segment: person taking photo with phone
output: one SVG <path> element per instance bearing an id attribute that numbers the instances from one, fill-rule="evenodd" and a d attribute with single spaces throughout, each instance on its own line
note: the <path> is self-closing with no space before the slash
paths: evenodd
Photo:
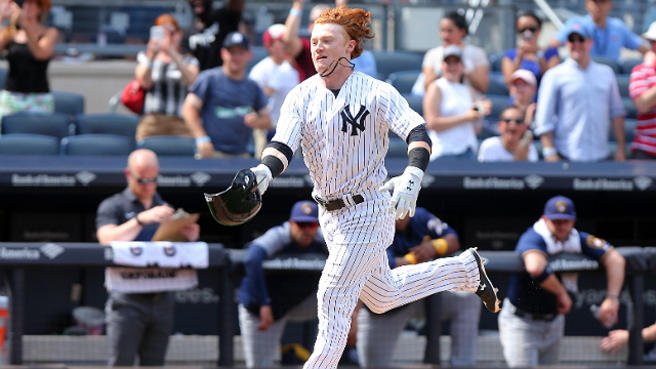
<path id="1" fill-rule="evenodd" d="M 197 59 L 190 55 L 183 54 L 180 47 L 183 34 L 176 19 L 170 14 L 161 14 L 155 21 L 151 28 L 150 35 L 146 50 L 138 54 L 137 59 L 138 63 L 135 69 L 135 77 L 145 92 L 145 98 L 143 115 L 137 128 L 135 140 L 139 141 L 148 136 L 161 135 L 174 135 L 191 136 L 181 116 L 181 106 L 187 94 L 188 88 L 195 80 L 199 72 L 199 64 Z"/>
<path id="2" fill-rule="evenodd" d="M 45 113 L 54 111 L 54 99 L 51 93 L 47 73 L 49 62 L 54 54 L 54 47 L 58 38 L 57 28 L 49 27 L 45 24 L 51 4 L 51 0 L 24 0 L 21 7 L 14 0 L 0 0 L 0 23 L 7 24 L 0 31 L 0 50 L 4 50 L 6 59 L 8 63 L 8 73 L 4 88 L 0 93 L 0 117 L 9 114 L 21 111 L 40 112 Z"/>

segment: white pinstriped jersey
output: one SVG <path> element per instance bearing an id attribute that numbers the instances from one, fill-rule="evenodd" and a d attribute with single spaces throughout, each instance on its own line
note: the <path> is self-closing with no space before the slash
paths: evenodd
<path id="1" fill-rule="evenodd" d="M 306 80 L 297 86 L 288 94 L 282 107 L 275 135 L 272 140 L 287 144 L 294 152 L 301 146 L 305 162 L 315 187 L 313 194 L 325 199 L 335 199 L 347 194 L 357 194 L 369 190 L 376 190 L 381 186 L 387 175 L 384 159 L 388 149 L 389 139 L 389 129 L 405 140 L 412 129 L 424 122 L 423 118 L 411 109 L 405 99 L 390 85 L 355 70 L 347 79 L 339 91 L 337 97 L 325 86 L 318 74 Z"/>

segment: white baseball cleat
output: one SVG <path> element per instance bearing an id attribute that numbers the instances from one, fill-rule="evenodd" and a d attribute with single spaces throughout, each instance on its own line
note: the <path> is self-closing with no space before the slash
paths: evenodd
<path id="1" fill-rule="evenodd" d="M 484 264 L 485 264 L 481 256 L 477 253 L 477 248 L 469 248 L 468 251 L 470 251 L 474 257 L 478 265 L 480 282 L 479 286 L 476 293 L 482 301 L 487 310 L 493 313 L 497 313 L 501 310 L 500 305 L 500 301 L 497 295 L 498 289 L 492 283 L 485 270 Z"/>

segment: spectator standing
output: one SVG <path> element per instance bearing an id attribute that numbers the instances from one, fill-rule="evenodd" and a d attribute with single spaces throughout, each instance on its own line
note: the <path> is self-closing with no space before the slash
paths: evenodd
<path id="1" fill-rule="evenodd" d="M 558 46 L 566 44 L 568 37 L 571 32 L 572 28 L 579 24 L 585 24 L 591 27 L 592 48 L 590 53 L 593 58 L 597 58 L 619 62 L 621 58 L 621 52 L 622 48 L 627 48 L 632 50 L 636 50 L 644 54 L 649 50 L 649 46 L 638 35 L 631 31 L 621 19 L 609 17 L 610 12 L 613 6 L 612 0 L 585 0 L 585 6 L 588 12 L 588 15 L 575 17 L 567 21 L 565 25 L 558 35 L 554 45 Z"/>
<path id="2" fill-rule="evenodd" d="M 480 129 L 480 120 L 486 115 L 490 113 L 491 105 L 488 100 L 477 100 L 475 90 L 462 82 L 465 67 L 462 58 L 462 50 L 454 44 L 443 50 L 443 56 L 441 69 L 442 77 L 431 83 L 423 100 L 423 110 L 430 137 L 433 145 L 431 159 L 442 158 L 475 159 L 478 146 L 477 133 Z"/>
<path id="3" fill-rule="evenodd" d="M 629 92 L 638 111 L 636 128 L 634 140 L 631 144 L 631 157 L 637 159 L 656 159 L 656 132 L 654 122 L 656 118 L 656 60 L 653 56 L 656 51 L 656 22 L 654 22 L 642 36 L 649 42 L 652 52 L 646 55 L 643 62 L 632 69 L 630 77 Z"/>
<path id="4" fill-rule="evenodd" d="M 515 29 L 518 37 L 517 42 L 517 47 L 506 51 L 501 62 L 501 68 L 506 84 L 510 85 L 512 81 L 512 74 L 519 69 L 529 70 L 533 74 L 538 82 L 544 72 L 554 66 L 560 63 L 560 59 L 558 51 L 555 47 L 548 47 L 542 50 L 538 44 L 538 40 L 540 35 L 542 24 L 542 20 L 534 13 L 529 11 L 519 14 L 515 23 Z"/>
<path id="5" fill-rule="evenodd" d="M 533 73 L 527 70 L 522 69 L 518 69 L 511 75 L 509 87 L 509 92 L 511 99 L 511 105 L 520 109 L 525 117 L 525 123 L 530 129 L 534 122 L 536 107 L 535 99 L 537 90 L 537 81 Z"/>
<path id="6" fill-rule="evenodd" d="M 187 0 L 195 17 L 192 30 L 186 39 L 187 41 L 187 47 L 198 60 L 201 71 L 223 65 L 223 61 L 220 50 L 223 44 L 224 39 L 229 33 L 238 31 L 240 26 L 245 0 L 225 0 L 226 5 L 218 9 L 213 9 L 213 0 Z"/>
<path id="7" fill-rule="evenodd" d="M 314 254 L 327 255 L 327 249 L 319 228 L 317 203 L 309 201 L 298 201 L 292 207 L 289 220 L 270 229 L 261 236 L 252 241 L 248 247 L 244 263 L 246 274 L 238 291 L 239 305 L 239 321 L 247 368 L 271 368 L 280 346 L 280 340 L 287 321 L 316 320 L 317 306 L 316 292 L 319 276 L 303 275 L 285 273 L 265 274 L 262 263 L 267 259 L 278 256 L 301 257 Z"/>
<path id="8" fill-rule="evenodd" d="M 478 151 L 478 161 L 482 162 L 493 161 L 530 161 L 534 162 L 538 160 L 538 154 L 533 142 L 533 137 L 526 123 L 525 114 L 517 107 L 511 106 L 503 110 L 498 124 L 499 136 L 491 137 L 484 140 L 481 144 Z"/>
<path id="9" fill-rule="evenodd" d="M 422 62 L 422 72 L 419 76 L 413 87 L 412 92 L 417 95 L 423 96 L 426 92 L 430 84 L 441 76 L 443 72 L 442 68 L 445 48 L 451 46 L 455 46 L 461 49 L 464 66 L 464 77 L 465 83 L 469 85 L 479 92 L 484 94 L 487 90 L 489 85 L 489 63 L 488 58 L 484 50 L 471 44 L 465 43 L 465 38 L 468 34 L 468 25 L 464 16 L 458 12 L 455 11 L 447 13 L 439 22 L 439 34 L 441 41 L 441 45 L 427 51 Z"/>
<path id="10" fill-rule="evenodd" d="M 268 107 L 271 117 L 272 124 L 274 128 L 277 123 L 283 101 L 289 91 L 299 83 L 298 73 L 295 69 L 288 61 L 290 56 L 282 39 L 285 32 L 285 26 L 281 24 L 274 24 L 267 29 L 263 35 L 263 44 L 270 55 L 258 62 L 251 70 L 249 74 L 249 78 L 255 81 L 263 91 L 268 98 Z M 273 130 L 267 134 L 268 131 L 262 130 L 256 130 L 255 144 L 256 148 L 256 157 L 259 157 L 261 152 L 268 141 L 272 136 Z"/>
<path id="11" fill-rule="evenodd" d="M 173 328 L 174 316 L 174 297 L 172 292 L 140 293 L 127 293 L 110 290 L 106 306 L 107 320 L 107 333 L 110 344 L 110 356 L 109 365 L 114 366 L 133 366 L 137 357 L 139 366 L 163 366 L 169 338 Z M 153 151 L 146 149 L 137 149 L 129 155 L 125 174 L 128 185 L 125 190 L 106 199 L 99 205 L 96 216 L 97 238 L 101 244 L 108 245 L 114 241 L 150 241 L 161 223 L 172 218 L 174 211 L 157 193 L 157 182 L 159 167 L 157 156 Z M 198 240 L 200 228 L 194 223 L 182 228 L 180 236 L 189 241 Z"/>
<path id="12" fill-rule="evenodd" d="M 250 51 L 248 37 L 238 32 L 233 32 L 226 37 L 221 53 L 224 62 L 222 66 L 202 72 L 191 87 L 183 105 L 183 116 L 185 121 L 196 140 L 197 157 L 202 158 L 239 156 L 246 157 L 252 156 L 249 150 L 253 129 L 270 129 L 271 119 L 267 107 L 267 98 L 257 84 L 246 76 L 246 65 L 253 55 Z"/>
<path id="13" fill-rule="evenodd" d="M 138 64 L 135 69 L 135 75 L 137 80 L 146 93 L 144 107 L 144 114 L 139 123 L 136 133 L 137 142 L 147 136 L 160 135 L 191 135 L 189 131 L 181 117 L 181 107 L 189 87 L 195 80 L 199 72 L 198 60 L 190 55 L 185 55 L 180 52 L 180 44 L 182 37 L 182 32 L 175 18 L 170 14 L 162 14 L 155 20 L 150 39 L 145 52 L 140 52 L 137 57 Z"/>
<path id="14" fill-rule="evenodd" d="M 607 278 L 606 288 L 607 293 L 599 309 L 599 322 L 608 328 L 617 322 L 619 305 L 619 298 L 624 278 L 625 260 L 609 243 L 588 233 L 577 230 L 574 226 L 577 218 L 574 204 L 571 199 L 563 196 L 554 196 L 546 202 L 542 217 L 520 237 L 515 251 L 522 259 L 526 270 L 512 275 L 498 320 L 500 337 L 506 362 L 510 368 L 554 364 L 558 362 L 560 341 L 564 335 L 565 315 L 569 313 L 573 303 L 567 291 L 576 292 L 576 275 L 567 273 L 557 276 L 548 265 L 551 257 L 565 252 L 581 254 L 598 260 L 605 270 Z"/>
<path id="15" fill-rule="evenodd" d="M 8 73 L 4 89 L 0 93 L 0 117 L 19 111 L 40 112 L 54 112 L 54 99 L 51 93 L 47 73 L 49 63 L 54 55 L 54 48 L 59 36 L 56 28 L 45 25 L 51 5 L 51 0 L 24 0 L 21 7 L 12 0 L 0 0 L 0 22 L 7 25 L 0 30 L 0 50 L 5 50 L 5 57 L 8 62 Z"/>
<path id="16" fill-rule="evenodd" d="M 396 230 L 392 244 L 387 250 L 388 260 L 391 268 L 421 263 L 452 254 L 460 249 L 459 237 L 454 229 L 424 208 L 418 207 L 414 216 L 396 220 Z M 374 314 L 365 307 L 360 310 L 358 315 L 357 346 L 359 361 L 363 368 L 387 368 L 393 366 L 393 354 L 398 338 L 408 321 L 423 304 L 423 300 L 380 314 Z M 452 367 L 473 367 L 476 356 L 476 340 L 480 315 L 480 301 L 476 296 L 468 293 L 446 292 L 440 294 L 440 311 L 443 319 L 450 320 L 451 351 L 450 362 Z"/>
<path id="17" fill-rule="evenodd" d="M 570 24 L 570 31 L 567 37 L 567 45 L 570 57 L 562 63 L 546 72 L 540 84 L 535 122 L 535 134 L 540 136 L 543 148 L 543 156 L 546 161 L 557 161 L 562 159 L 574 161 L 600 161 L 610 159 L 609 141 L 609 131 L 612 124 L 617 147 L 614 158 L 619 161 L 625 160 L 624 107 L 620 96 L 617 82 L 613 71 L 610 67 L 593 61 L 589 55 L 593 44 L 590 26 L 583 23 Z"/>

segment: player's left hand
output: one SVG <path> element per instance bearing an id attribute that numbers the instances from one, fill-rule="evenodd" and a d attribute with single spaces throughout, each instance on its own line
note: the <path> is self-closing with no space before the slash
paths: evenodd
<path id="1" fill-rule="evenodd" d="M 618 318 L 619 303 L 619 299 L 615 298 L 605 298 L 602 303 L 599 309 L 599 320 L 604 327 L 609 328 L 617 322 Z"/>
<path id="2" fill-rule="evenodd" d="M 421 169 L 413 166 L 408 166 L 400 176 L 394 177 L 387 181 L 380 189 L 380 191 L 393 191 L 390 202 L 390 206 L 395 209 L 396 219 L 402 219 L 408 216 L 412 217 L 415 213 L 416 203 L 422 180 L 424 173 Z"/>
<path id="3" fill-rule="evenodd" d="M 266 331 L 273 323 L 274 320 L 271 306 L 267 305 L 262 305 L 260 308 L 260 321 L 258 325 L 258 330 L 262 331 Z"/>
<path id="4" fill-rule="evenodd" d="M 263 164 L 259 164 L 258 166 L 249 169 L 256 175 L 257 186 L 261 196 L 267 189 L 273 177 L 271 171 L 267 166 Z"/>

